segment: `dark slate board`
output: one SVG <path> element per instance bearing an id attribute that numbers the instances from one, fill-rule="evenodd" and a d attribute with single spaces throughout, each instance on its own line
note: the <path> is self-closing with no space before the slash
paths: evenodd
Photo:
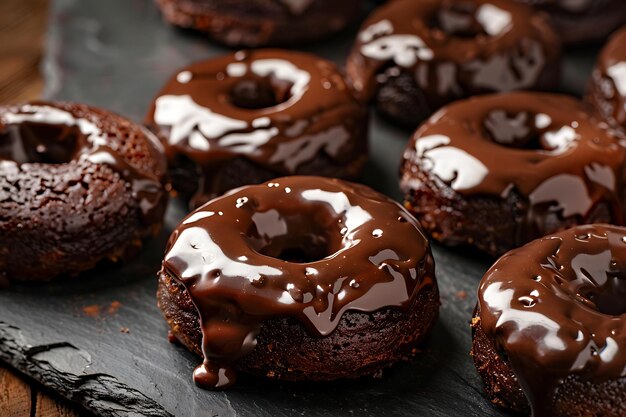
<path id="1" fill-rule="evenodd" d="M 146 246 L 141 258 L 123 267 L 112 266 L 86 274 L 76 280 L 44 286 L 15 285 L 0 292 L 0 359 L 97 414 L 105 416 L 324 416 L 381 415 L 430 416 L 502 416 L 483 396 L 481 384 L 469 356 L 470 332 L 468 323 L 475 303 L 475 287 L 491 261 L 476 254 L 434 247 L 442 297 L 441 317 L 423 353 L 409 364 L 401 364 L 387 371 L 382 379 L 323 385 L 275 383 L 243 377 L 235 388 L 227 392 L 209 392 L 195 388 L 190 376 L 199 359 L 167 341 L 167 327 L 155 305 L 156 276 L 166 237 L 185 211 L 179 203 L 171 204 L 164 233 Z M 47 98 L 81 101 L 106 107 L 140 121 L 154 93 L 179 66 L 226 51 L 194 35 L 165 26 L 150 0 L 55 0 L 52 6 L 45 69 Z M 362 180 L 394 197 L 399 197 L 396 179 L 397 165 L 409 133 L 375 119 L 371 136 L 372 159 Z M 562 90 L 575 93 L 584 90 L 596 47 L 568 57 Z M 307 49 L 341 62 L 349 48 L 352 34 L 347 33 L 336 40 Z"/>

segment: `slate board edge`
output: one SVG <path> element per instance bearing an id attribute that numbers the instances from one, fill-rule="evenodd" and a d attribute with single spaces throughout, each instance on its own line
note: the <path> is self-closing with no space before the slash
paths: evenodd
<path id="1" fill-rule="evenodd" d="M 58 343 L 46 345 L 30 345 L 24 342 L 28 340 L 20 328 L 4 322 L 0 321 L 0 359 L 42 384 L 60 394 L 69 400 L 79 404 L 89 411 L 97 412 L 104 417 L 117 417 L 133 415 L 147 415 L 157 417 L 173 417 L 157 403 L 136 390 L 120 383 L 113 376 L 102 374 L 85 374 L 78 376 L 59 369 L 48 361 L 39 359 L 35 357 L 38 353 L 51 351 L 55 349 L 68 348 L 75 350 L 77 355 L 86 354 L 68 343 Z M 116 404 L 116 407 L 100 407 L 100 403 Z"/>

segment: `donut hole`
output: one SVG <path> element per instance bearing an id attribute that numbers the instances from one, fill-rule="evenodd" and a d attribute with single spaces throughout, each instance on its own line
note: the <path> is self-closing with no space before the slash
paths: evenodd
<path id="1" fill-rule="evenodd" d="M 579 294 L 600 312 L 607 315 L 618 316 L 626 313 L 626 274 L 622 273 L 617 274 L 608 271 L 606 281 L 602 286 L 595 286 L 582 289 Z"/>
<path id="2" fill-rule="evenodd" d="M 315 221 L 312 217 L 304 215 L 281 216 L 275 209 L 262 213 L 256 213 L 252 216 L 253 222 L 246 235 L 250 247 L 258 253 L 270 257 L 293 263 L 305 263 L 316 262 L 332 255 L 340 249 L 338 245 L 330 234 L 328 228 Z"/>
<path id="3" fill-rule="evenodd" d="M 237 82 L 230 91 L 230 100 L 231 104 L 242 109 L 257 110 L 272 107 L 288 101 L 291 96 L 291 89 L 294 83 L 271 76 L 266 77 L 246 78 Z"/>
<path id="4" fill-rule="evenodd" d="M 444 32 L 448 37 L 467 38 L 473 38 L 482 35 L 487 35 L 484 26 L 477 20 L 476 15 L 477 8 L 475 4 L 471 2 L 457 2 L 444 5 L 437 10 L 430 21 L 429 27 L 434 30 Z"/>
<path id="5" fill-rule="evenodd" d="M 7 125 L 4 131 L 0 133 L 0 158 L 14 161 L 20 164 L 30 163 L 51 164 L 63 164 L 71 161 L 85 144 L 86 139 L 78 126 L 74 126 L 27 122 L 17 124 Z"/>
<path id="6" fill-rule="evenodd" d="M 537 115 L 525 111 L 519 112 L 509 112 L 502 110 L 495 110 L 490 112 L 484 120 L 482 126 L 484 135 L 496 144 L 512 148 L 531 150 L 539 150 L 552 151 L 555 147 L 550 145 L 550 141 L 546 140 L 545 130 L 537 126 Z"/>

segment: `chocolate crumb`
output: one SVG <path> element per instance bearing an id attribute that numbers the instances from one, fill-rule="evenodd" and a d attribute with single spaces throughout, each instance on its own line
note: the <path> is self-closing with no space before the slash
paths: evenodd
<path id="1" fill-rule="evenodd" d="M 99 305 L 89 305 L 91 306 L 86 306 L 82 308 L 82 311 L 88 316 L 94 318 L 99 316 L 101 311 L 101 310 Z"/>
<path id="2" fill-rule="evenodd" d="M 108 314 L 111 315 L 116 314 L 122 305 L 119 301 L 113 301 L 110 305 L 108 309 Z"/>

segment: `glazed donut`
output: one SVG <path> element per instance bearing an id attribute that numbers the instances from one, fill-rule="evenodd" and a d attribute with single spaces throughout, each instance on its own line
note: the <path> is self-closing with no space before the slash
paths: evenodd
<path id="1" fill-rule="evenodd" d="M 478 292 L 478 305 L 473 322 L 473 358 L 489 397 L 495 404 L 516 412 L 532 412 L 533 416 L 626 416 L 626 304 L 626 286 L 623 278 L 626 267 L 626 228 L 608 225 L 588 225 L 578 227 L 536 240 L 521 248 L 513 250 L 498 260 L 482 279 Z"/>
<path id="2" fill-rule="evenodd" d="M 550 16 L 554 25 L 564 43 L 571 45 L 603 40 L 621 25 L 626 23 L 626 3 L 622 0 L 516 0 L 519 2 L 533 5 L 540 10 L 547 12 Z"/>
<path id="3" fill-rule="evenodd" d="M 192 198 L 192 207 L 197 207 L 212 198 L 238 186 L 263 182 L 276 177 L 291 174 L 318 175 L 351 179 L 359 173 L 367 157 L 367 109 L 353 98 L 342 77 L 333 63 L 309 54 L 276 50 L 259 50 L 234 54 L 197 63 L 177 73 L 157 96 L 149 112 L 146 123 L 162 137 L 170 164 L 170 172 L 174 188 L 186 198 Z"/>
<path id="4" fill-rule="evenodd" d="M 593 73 L 587 97 L 587 101 L 594 107 L 605 121 L 616 128 L 626 131 L 626 27 L 611 38 L 610 42 L 602 49 Z"/>
<path id="5" fill-rule="evenodd" d="M 256 47 L 274 45 L 292 45 L 319 40 L 339 31 L 360 16 L 365 0 L 155 0 L 166 21 L 172 24 L 184 28 L 190 28 L 205 34 L 215 41 L 233 47 Z"/>
<path id="6" fill-rule="evenodd" d="M 295 176 L 277 179 L 261 185 L 242 187 L 210 202 L 188 216 L 172 234 L 159 277 L 158 303 L 175 337 L 190 350 L 206 358 L 193 374 L 195 382 L 206 389 L 225 388 L 234 382 L 236 370 L 283 380 L 329 380 L 373 375 L 410 354 L 432 327 L 438 315 L 439 299 L 430 246 L 417 221 L 397 203 L 364 186 L 333 179 Z"/>
<path id="7" fill-rule="evenodd" d="M 420 220 L 425 229 L 436 239 L 450 245 L 469 244 L 496 256 L 538 237 L 579 224 L 599 222 L 623 224 L 626 150 L 614 134 L 592 118 L 581 103 L 569 97 L 544 93 L 516 92 L 472 98 L 451 104 L 434 115 L 418 129 L 407 146 L 401 166 L 401 188 L 405 196 L 405 204 Z"/>
<path id="8" fill-rule="evenodd" d="M 374 101 L 379 112 L 393 121 L 413 128 L 440 107 L 457 99 L 483 93 L 527 89 L 552 89 L 558 85 L 560 68 L 560 45 L 557 37 L 543 14 L 535 13 L 530 7 L 505 0 L 396 0 L 377 8 L 363 25 L 347 61 L 348 80 L 352 85 L 358 97 L 366 101 Z"/>
<path id="9" fill-rule="evenodd" d="M 0 272 L 12 280 L 49 280 L 62 275 L 72 276 L 91 268 L 104 259 L 115 260 L 128 257 L 137 252 L 143 238 L 157 233 L 161 225 L 167 199 L 164 183 L 166 164 L 160 143 L 149 131 L 115 114 L 82 104 L 35 102 L 29 104 L 0 107 Z"/>

